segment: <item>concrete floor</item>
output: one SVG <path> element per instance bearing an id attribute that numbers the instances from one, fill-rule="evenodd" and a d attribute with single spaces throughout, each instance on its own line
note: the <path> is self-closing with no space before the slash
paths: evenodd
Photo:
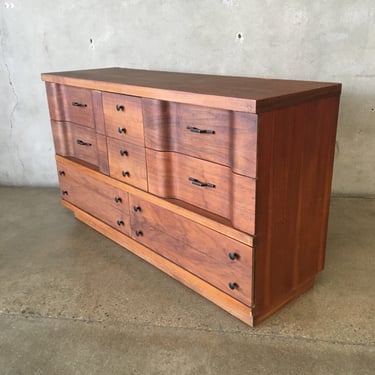
<path id="1" fill-rule="evenodd" d="M 336 198 L 332 200 L 325 272 L 319 275 L 313 289 L 255 328 L 250 328 L 206 300 L 78 221 L 59 202 L 57 189 L 22 188 L 1 187 L 0 193 L 0 374 L 242 374 L 375 374 L 375 200 Z"/>

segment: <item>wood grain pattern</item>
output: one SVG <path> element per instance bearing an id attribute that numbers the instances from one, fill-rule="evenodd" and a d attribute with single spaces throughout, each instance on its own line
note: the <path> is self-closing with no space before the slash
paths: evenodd
<path id="1" fill-rule="evenodd" d="M 60 85 L 51 83 L 46 83 L 49 107 L 51 120 L 71 122 L 92 128 L 95 128 L 93 105 L 91 94 L 91 90 L 64 85 Z"/>
<path id="2" fill-rule="evenodd" d="M 72 126 L 74 130 L 74 137 L 72 140 L 74 152 L 74 157 L 96 166 L 100 165 L 99 164 L 98 155 L 97 140 L 96 133 L 90 129 L 75 124 L 69 123 L 69 126 Z"/>
<path id="3" fill-rule="evenodd" d="M 117 189 L 90 176 L 81 173 L 75 168 L 70 168 L 68 164 L 64 162 L 57 162 L 57 166 L 59 173 L 59 181 L 61 193 L 61 198 L 73 204 L 88 213 L 94 216 L 120 231 L 130 236 L 130 221 L 128 207 L 128 196 L 127 192 Z M 115 198 L 119 198 L 117 203 Z"/>
<path id="4" fill-rule="evenodd" d="M 148 190 L 147 175 L 145 150 L 144 148 L 127 142 L 121 141 L 107 137 L 108 148 L 109 168 L 111 176 L 121 181 L 139 188 L 146 191 Z M 123 175 L 124 171 L 128 174 Z"/>
<path id="5" fill-rule="evenodd" d="M 103 173 L 107 175 L 109 175 L 109 166 L 108 153 L 107 140 L 105 136 L 101 134 L 97 133 L 96 136 L 98 163 L 99 170 Z"/>
<path id="6" fill-rule="evenodd" d="M 230 220 L 235 227 L 248 233 L 254 234 L 255 194 L 255 180 L 247 177 L 236 175 L 227 167 L 173 152 L 159 152 L 146 148 L 146 155 L 148 171 L 149 192 L 164 198 L 175 198 L 221 216 Z M 191 177 L 201 182 L 213 184 L 214 187 L 200 187 L 188 180 Z"/>
<path id="7" fill-rule="evenodd" d="M 201 213 L 197 213 L 189 208 L 189 204 L 184 207 L 180 206 L 168 200 L 162 199 L 127 184 L 121 182 L 97 172 L 91 168 L 60 156 L 56 154 L 56 162 L 64 163 L 66 165 L 77 170 L 77 173 L 81 173 L 94 178 L 99 181 L 101 181 L 118 189 L 123 190 L 149 202 L 172 211 L 184 217 L 194 221 L 236 240 L 253 247 L 254 237 L 250 235 L 240 231 L 217 220 L 206 216 Z"/>
<path id="8" fill-rule="evenodd" d="M 339 97 L 332 97 L 264 114 L 260 117 L 258 137 L 258 167 L 259 175 L 257 184 L 256 215 L 257 248 L 255 260 L 257 269 L 255 281 L 255 316 L 264 315 L 290 298 L 301 286 L 323 269 L 332 173 Z"/>
<path id="9" fill-rule="evenodd" d="M 107 93 L 102 93 L 104 119 L 106 128 L 106 134 L 110 137 L 138 145 L 143 146 L 144 144 L 144 138 L 143 123 L 141 99 L 139 98 L 123 95 Z M 119 128 L 124 129 L 122 132 L 119 132 Z"/>
<path id="10" fill-rule="evenodd" d="M 67 84 L 88 88 L 168 101 L 199 105 L 216 108 L 255 113 L 260 113 L 265 111 L 288 106 L 321 97 L 339 95 L 341 91 L 341 84 L 331 83 L 289 80 L 237 77 L 197 74 L 166 72 L 119 68 L 107 68 L 103 69 L 82 70 L 68 72 L 46 73 L 42 74 L 43 81 Z"/>
<path id="11" fill-rule="evenodd" d="M 91 129 L 68 122 L 60 122 L 51 120 L 51 124 L 55 148 L 55 152 L 59 155 L 73 157 L 98 167 L 98 154 L 96 134 Z M 81 141 L 90 144 L 88 145 L 82 145 L 77 143 L 77 141 Z"/>
<path id="12" fill-rule="evenodd" d="M 252 301 L 252 266 L 253 252 L 251 247 L 242 244 L 192 221 L 178 215 L 173 212 L 157 206 L 130 194 L 129 198 L 131 217 L 132 238 L 151 248 L 156 252 L 172 261 L 239 300 L 250 306 Z M 232 291 L 228 285 L 232 281 L 238 286 Z M 232 261 L 229 257 L 229 253 L 235 253 L 238 258 Z M 131 209 L 135 207 L 137 211 Z"/>
<path id="13" fill-rule="evenodd" d="M 256 115 L 196 106 L 172 103 L 158 100 L 143 99 L 143 109 L 145 140 L 146 147 L 160 151 L 173 151 L 227 166 L 236 173 L 251 177 L 256 177 L 256 145 L 257 119 Z M 197 129 L 210 131 L 210 134 L 196 133 Z"/>
<path id="14" fill-rule="evenodd" d="M 102 94 L 101 92 L 96 90 L 91 90 L 92 99 L 94 116 L 96 132 L 102 135 L 106 135 L 106 132 L 104 118 L 103 109 L 102 98 Z"/>
<path id="15" fill-rule="evenodd" d="M 72 210 L 77 218 L 102 234 L 149 263 L 196 292 L 247 324 L 253 326 L 253 318 L 251 310 L 249 307 L 201 279 L 161 256 L 127 236 L 115 230 L 101 221 L 83 211 L 66 201 L 62 201 L 63 205 Z"/>

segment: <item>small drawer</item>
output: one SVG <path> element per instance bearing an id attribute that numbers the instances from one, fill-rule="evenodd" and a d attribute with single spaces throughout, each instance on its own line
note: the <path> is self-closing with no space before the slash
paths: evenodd
<path id="1" fill-rule="evenodd" d="M 107 136 L 113 137 L 134 144 L 144 146 L 144 142 L 143 121 L 141 100 L 140 98 L 118 94 L 107 93 L 103 92 L 102 94 L 104 118 Z"/>
<path id="2" fill-rule="evenodd" d="M 95 131 L 83 126 L 68 122 L 63 122 L 51 121 L 53 135 L 56 154 L 73 157 L 98 167 L 99 166 L 97 144 L 97 137 Z"/>
<path id="3" fill-rule="evenodd" d="M 189 203 L 207 211 L 221 216 L 231 221 L 234 227 L 250 234 L 254 234 L 255 212 L 255 179 L 235 174 L 228 167 L 173 152 L 162 152 L 146 149 L 146 153 L 148 173 L 148 182 L 149 192 L 164 198 L 174 198 Z"/>
<path id="4" fill-rule="evenodd" d="M 131 234 L 132 238 L 149 247 L 156 252 L 239 300 L 247 305 L 251 305 L 252 299 L 252 272 L 253 252 L 252 248 L 225 236 L 172 212 L 134 196 L 130 194 L 129 199 L 131 223 Z"/>
<path id="5" fill-rule="evenodd" d="M 250 177 L 256 177 L 257 122 L 257 116 L 254 114 L 217 109 L 200 106 L 173 103 L 150 99 L 143 99 L 145 136 L 146 147 L 160 151 L 173 151 L 230 167 L 233 172 Z"/>
<path id="6" fill-rule="evenodd" d="M 109 170 L 110 176 L 134 186 L 147 191 L 148 187 L 147 181 L 146 160 L 144 147 L 142 147 L 126 142 L 114 139 L 107 137 L 109 164 Z"/>
<path id="7" fill-rule="evenodd" d="M 47 83 L 46 86 L 51 120 L 73 122 L 91 128 L 95 128 L 92 94 L 91 90 L 69 86 L 50 83 Z"/>
<path id="8" fill-rule="evenodd" d="M 57 164 L 61 196 L 65 200 L 103 221 L 109 225 L 130 236 L 130 224 L 128 206 L 128 193 L 114 187 L 96 179 L 73 167 L 65 165 L 64 163 L 58 162 Z"/>

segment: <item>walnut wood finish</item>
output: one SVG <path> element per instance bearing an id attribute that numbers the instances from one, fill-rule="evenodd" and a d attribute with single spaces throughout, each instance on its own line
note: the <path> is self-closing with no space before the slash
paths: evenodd
<path id="1" fill-rule="evenodd" d="M 128 193 L 122 190 L 117 189 L 110 185 L 104 183 L 90 176 L 80 173 L 77 169 L 69 167 L 68 163 L 62 162 L 57 162 L 60 188 L 61 194 L 61 198 L 71 203 L 108 224 L 109 225 L 130 236 L 130 221 L 128 207 Z"/>
<path id="2" fill-rule="evenodd" d="M 252 299 L 252 263 L 253 253 L 252 248 L 235 241 L 190 220 L 184 218 L 170 211 L 152 204 L 135 196 L 130 195 L 130 205 L 132 238 L 149 247 L 161 255 L 176 263 L 237 299 L 250 306 Z M 234 290 L 229 288 L 230 281 L 236 285 Z M 235 259 L 231 260 L 229 256 L 231 252 Z"/>
<path id="3" fill-rule="evenodd" d="M 142 146 L 144 145 L 144 138 L 143 123 L 141 99 L 129 96 L 107 93 L 102 93 L 104 119 L 106 128 L 106 134 L 111 137 L 134 144 Z"/>
<path id="4" fill-rule="evenodd" d="M 147 181 L 146 158 L 144 148 L 130 143 L 114 139 L 107 137 L 108 147 L 108 153 L 110 176 L 146 191 L 148 186 Z"/>
<path id="5" fill-rule="evenodd" d="M 200 74 L 178 73 L 119 68 L 110 68 L 51 73 L 45 73 L 41 75 L 44 81 L 59 83 L 92 89 L 119 93 L 147 98 L 198 105 L 244 112 L 259 113 L 327 96 L 338 96 L 341 91 L 341 84 L 333 83 L 273 79 L 221 76 Z"/>
<path id="6" fill-rule="evenodd" d="M 72 122 L 92 128 L 96 128 L 95 127 L 92 98 L 90 90 L 51 83 L 46 83 L 47 94 L 51 120 Z"/>
<path id="7" fill-rule="evenodd" d="M 63 205 L 73 211 L 77 219 L 78 219 L 133 253 L 193 290 L 204 297 L 247 324 L 253 327 L 253 318 L 251 308 L 237 300 L 184 269 L 156 253 L 129 237 L 115 230 L 106 224 L 66 201 L 62 200 Z"/>
<path id="8" fill-rule="evenodd" d="M 228 166 L 236 173 L 251 177 L 256 177 L 257 116 L 250 114 L 175 103 L 149 99 L 143 99 L 143 110 L 146 147 L 160 151 L 173 151 Z M 199 133 L 199 131 L 209 131 L 209 133 Z"/>
<path id="9" fill-rule="evenodd" d="M 257 249 L 255 257 L 255 263 L 258 270 L 255 274 L 255 314 L 257 319 L 281 304 L 299 289 L 323 269 L 332 175 L 339 97 L 332 97 L 274 111 L 261 115 L 259 122 L 258 145 L 258 167 L 259 179 L 257 184 L 256 217 Z"/>
<path id="10" fill-rule="evenodd" d="M 60 177 L 63 204 L 72 210 L 78 218 L 195 290 L 250 325 L 261 322 L 285 304 L 312 287 L 317 273 L 323 269 L 339 98 L 341 84 L 157 72 L 114 68 L 42 75 L 47 88 L 56 151 L 65 157 L 56 155 L 59 168 L 65 168 Z M 97 145 L 94 154 L 85 154 L 89 149 L 81 149 L 88 143 Z M 135 186 L 130 185 L 130 176 L 140 177 Z M 229 257 L 228 248 L 235 248 Z M 124 193 L 126 198 L 117 200 Z"/>
<path id="11" fill-rule="evenodd" d="M 90 164 L 97 166 L 99 165 L 98 159 L 97 140 L 95 132 L 91 129 L 68 122 L 60 122 L 51 120 L 51 124 L 55 148 L 55 152 L 60 155 L 74 157 Z M 79 141 L 86 143 L 86 145 L 78 144 Z"/>
<path id="12" fill-rule="evenodd" d="M 114 187 L 118 189 L 123 190 L 129 193 L 154 204 L 167 209 L 195 222 L 212 229 L 229 237 L 250 246 L 254 246 L 254 237 L 248 234 L 241 232 L 230 226 L 215 218 L 211 218 L 211 215 L 206 216 L 200 211 L 198 214 L 191 205 L 185 203 L 183 206 L 177 205 L 169 200 L 163 199 L 127 184 L 121 182 L 97 172 L 88 166 L 76 163 L 75 161 L 56 155 L 56 162 L 61 163 L 75 169 L 79 173 L 89 176 Z"/>
<path id="13" fill-rule="evenodd" d="M 236 175 L 227 167 L 173 152 L 159 152 L 146 148 L 146 155 L 148 171 L 149 192 L 164 198 L 175 198 L 184 201 L 221 216 L 230 220 L 235 227 L 250 234 L 254 234 L 255 192 L 255 180 L 247 177 Z M 215 187 L 197 186 L 188 178 L 193 178 L 201 182 L 211 184 Z M 234 186 L 239 183 L 242 186 Z"/>

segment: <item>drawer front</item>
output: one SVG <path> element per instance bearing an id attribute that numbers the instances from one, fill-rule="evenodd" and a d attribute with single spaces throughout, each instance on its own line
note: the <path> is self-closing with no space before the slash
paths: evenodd
<path id="1" fill-rule="evenodd" d="M 173 152 L 160 152 L 146 149 L 149 192 L 164 198 L 174 198 L 186 202 L 230 220 L 234 227 L 250 234 L 254 234 L 255 212 L 255 179 L 235 174 L 227 167 Z"/>
<path id="2" fill-rule="evenodd" d="M 146 147 L 160 151 L 173 151 L 206 160 L 229 167 L 236 173 L 251 177 L 256 177 L 257 116 L 253 114 L 223 110 L 191 105 L 171 103 L 150 99 L 143 99 L 145 132 L 145 139 Z"/>
<path id="3" fill-rule="evenodd" d="M 57 164 L 61 196 L 61 198 L 73 204 L 91 215 L 96 217 L 111 226 L 130 236 L 130 224 L 128 206 L 128 193 L 113 187 L 88 175 L 73 167 L 58 162 Z"/>
<path id="4" fill-rule="evenodd" d="M 49 83 L 46 84 L 51 120 L 73 122 L 91 128 L 95 128 L 93 105 L 91 90 L 69 86 Z"/>
<path id="5" fill-rule="evenodd" d="M 144 142 L 143 121 L 141 99 L 139 98 L 118 94 L 106 93 L 102 93 L 104 118 L 106 129 L 106 135 L 131 143 L 144 146 Z"/>
<path id="6" fill-rule="evenodd" d="M 130 143 L 117 140 L 107 137 L 108 148 L 109 164 L 110 176 L 134 186 L 147 191 L 147 176 L 146 167 L 145 150 L 144 148 Z"/>
<path id="7" fill-rule="evenodd" d="M 131 237 L 149 247 L 153 250 L 244 303 L 250 305 L 252 301 L 252 270 L 253 252 L 252 248 L 227 237 L 170 211 L 143 200 L 130 194 L 129 198 L 131 222 Z"/>
<path id="8" fill-rule="evenodd" d="M 230 184 L 231 172 L 229 168 L 202 160 L 171 152 L 158 152 L 146 149 L 149 183 L 149 191 L 154 194 L 164 197 L 175 198 L 197 206 L 201 208 L 224 217 L 229 218 L 230 204 Z"/>
<path id="9" fill-rule="evenodd" d="M 98 155 L 96 134 L 93 130 L 86 127 L 80 126 L 70 122 L 63 122 L 51 121 L 53 135 L 56 153 L 63 156 L 68 156 L 76 158 L 98 167 Z"/>

